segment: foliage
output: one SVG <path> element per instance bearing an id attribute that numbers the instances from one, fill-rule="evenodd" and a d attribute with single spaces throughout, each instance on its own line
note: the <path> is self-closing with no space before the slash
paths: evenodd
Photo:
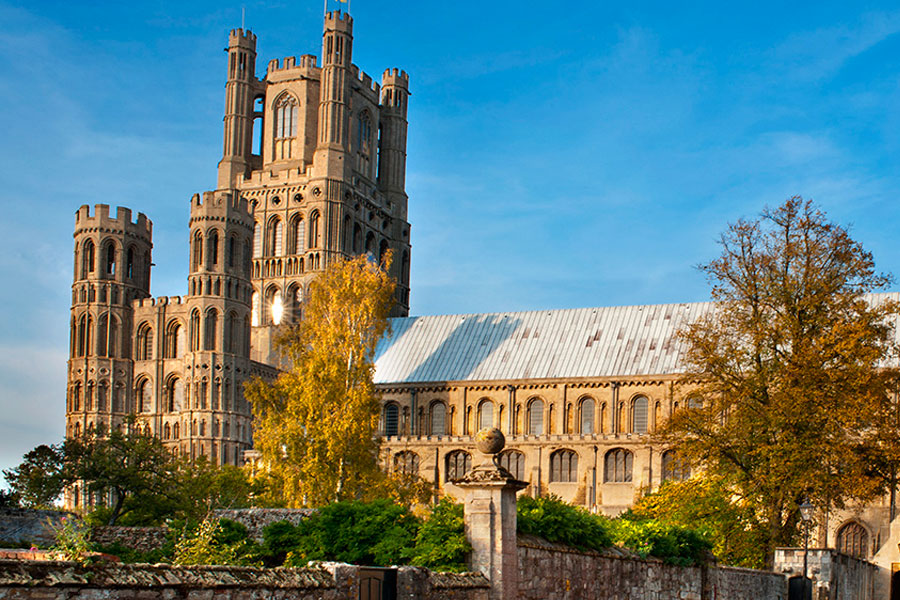
<path id="1" fill-rule="evenodd" d="M 896 356 L 890 324 L 898 309 L 893 301 L 869 302 L 863 294 L 885 287 L 890 278 L 876 273 L 872 256 L 810 203 L 794 197 L 775 210 L 766 210 L 757 221 L 737 221 L 721 236 L 722 256 L 701 267 L 713 284 L 712 299 L 718 303 L 716 310 L 682 330 L 680 337 L 686 348 L 683 394 L 698 397 L 703 406 L 679 411 L 663 431 L 662 440 L 674 444 L 686 459 L 718 477 L 743 501 L 754 507 L 756 518 L 765 535 L 764 546 L 769 564 L 776 545 L 790 545 L 797 539 L 798 505 L 807 498 L 820 508 L 841 507 L 850 499 L 865 501 L 883 492 L 895 469 L 900 441 L 896 409 L 889 397 L 897 387 L 899 373 L 885 360 Z"/>
<path id="2" fill-rule="evenodd" d="M 254 543 L 249 540 L 247 530 L 243 525 L 229 520 L 208 517 L 195 526 L 184 525 L 178 533 L 174 546 L 173 563 L 179 565 L 258 565 L 257 550 Z"/>
<path id="3" fill-rule="evenodd" d="M 173 559 L 174 547 L 174 543 L 170 542 L 161 547 L 147 551 L 138 550 L 124 545 L 120 542 L 116 541 L 111 544 L 105 545 L 95 545 L 96 550 L 100 552 L 118 557 L 122 563 L 146 563 L 150 564 L 171 562 Z"/>
<path id="4" fill-rule="evenodd" d="M 686 566 L 703 563 L 712 545 L 704 535 L 695 529 L 678 525 L 668 524 L 653 520 L 637 521 L 625 519 L 616 519 L 613 523 L 617 543 L 633 551 L 642 557 L 653 556 L 675 565 Z"/>
<path id="5" fill-rule="evenodd" d="M 466 559 L 472 548 L 465 536 L 463 506 L 452 501 L 447 496 L 430 508 L 430 515 L 421 525 L 416 535 L 414 550 L 410 561 L 413 565 L 425 567 L 437 571 L 458 572 L 467 570 Z"/>
<path id="6" fill-rule="evenodd" d="M 260 484 L 252 479 L 246 470 L 232 465 L 214 465 L 205 455 L 191 462 L 181 461 L 175 475 L 175 482 L 170 496 L 176 503 L 167 516 L 182 519 L 201 519 L 207 514 L 216 509 L 249 508 L 252 503 L 252 498 L 262 490 Z"/>
<path id="7" fill-rule="evenodd" d="M 112 502 L 104 513 L 107 525 L 114 525 L 122 516 L 145 507 L 161 498 L 166 498 L 176 479 L 177 461 L 158 438 L 143 433 L 130 420 L 123 431 L 92 430 L 80 437 L 66 439 L 63 448 L 64 461 L 63 478 L 67 483 L 82 482 L 89 492 L 110 497 Z"/>
<path id="8" fill-rule="evenodd" d="M 311 284 L 303 320 L 281 338 L 281 346 L 291 360 L 292 367 L 271 384 L 256 378 L 245 386 L 245 394 L 252 404 L 255 418 L 255 447 L 261 454 L 263 462 L 281 484 L 283 498 L 289 506 L 321 506 L 334 501 L 364 499 L 388 495 L 393 485 L 377 464 L 378 443 L 376 432 L 379 414 L 379 399 L 373 383 L 375 345 L 388 328 L 388 317 L 394 290 L 394 282 L 388 274 L 390 255 L 380 267 L 363 256 L 333 263 Z"/>
<path id="9" fill-rule="evenodd" d="M 634 521 L 656 521 L 663 525 L 672 525 L 692 528 L 712 543 L 712 551 L 719 561 L 725 564 L 750 568 L 763 568 L 765 564 L 765 532 L 761 530 L 755 518 L 754 508 L 734 495 L 720 479 L 702 473 L 684 481 L 667 481 L 655 492 L 644 496 L 619 519 Z"/>
<path id="10" fill-rule="evenodd" d="M 48 523 L 55 533 L 55 543 L 50 549 L 58 559 L 87 563 L 93 550 L 90 541 L 90 527 L 79 518 L 68 516 L 63 516 L 60 521 L 59 525 L 55 525 L 53 521 L 48 519 Z"/>
<path id="11" fill-rule="evenodd" d="M 371 502 L 339 502 L 322 507 L 295 527 L 285 522 L 269 525 L 263 530 L 265 552 L 271 557 L 280 557 L 282 553 L 286 556 L 285 566 L 301 566 L 312 560 L 331 560 L 363 565 L 375 565 L 384 566 L 409 563 L 420 521 L 405 507 L 397 505 L 385 498 Z"/>
<path id="12" fill-rule="evenodd" d="M 553 495 L 535 498 L 523 495 L 518 498 L 517 507 L 517 528 L 520 533 L 538 536 L 552 542 L 557 542 L 578 548 L 600 550 L 612 545 L 612 532 L 609 520 L 602 516 L 592 514 L 581 508 L 570 505 Z"/>
<path id="13" fill-rule="evenodd" d="M 62 492 L 64 487 L 63 468 L 63 453 L 60 445 L 40 445 L 23 455 L 23 462 L 13 469 L 3 470 L 4 477 L 10 488 L 9 500 L 14 500 L 26 507 L 47 507 L 52 505 Z"/>

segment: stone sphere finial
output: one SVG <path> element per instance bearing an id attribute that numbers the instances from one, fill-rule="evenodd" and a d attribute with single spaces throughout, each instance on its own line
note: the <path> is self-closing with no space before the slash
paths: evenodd
<path id="1" fill-rule="evenodd" d="M 478 431 L 475 435 L 475 444 L 479 451 L 488 455 L 495 455 L 501 452 L 505 445 L 505 435 L 497 428 L 485 428 Z"/>

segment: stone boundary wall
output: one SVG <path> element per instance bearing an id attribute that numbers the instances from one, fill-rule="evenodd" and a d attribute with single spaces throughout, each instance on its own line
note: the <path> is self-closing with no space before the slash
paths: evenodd
<path id="1" fill-rule="evenodd" d="M 0 512 L 0 545 L 34 545 L 47 547 L 55 543 L 55 527 L 59 527 L 63 518 L 81 518 L 73 513 L 61 511 L 37 509 L 3 508 Z"/>
<path id="2" fill-rule="evenodd" d="M 268 525 L 275 522 L 286 521 L 296 525 L 313 513 L 315 509 L 290 509 L 268 508 L 250 508 L 246 509 L 233 509 L 217 510 L 212 513 L 217 518 L 225 518 L 243 524 L 248 530 L 251 537 L 257 541 L 262 541 L 262 530 Z"/>
<path id="3" fill-rule="evenodd" d="M 879 567 L 872 563 L 844 554 L 832 549 L 823 549 L 815 548 L 808 551 L 808 575 L 812 579 L 815 590 L 831 600 L 872 600 L 876 597 L 876 583 Z M 803 575 L 803 548 L 777 548 L 775 554 L 775 570 L 789 577 Z"/>
<path id="4" fill-rule="evenodd" d="M 242 600 L 253 598 L 272 600 L 354 600 L 359 598 L 359 566 L 334 563 L 324 563 L 316 567 L 298 569 L 262 569 L 246 567 L 214 566 L 181 567 L 166 565 L 128 565 L 107 563 L 85 566 L 70 562 L 46 562 L 11 560 L 0 560 L 0 598 L 14 600 L 43 600 L 50 598 L 65 600 L 123 600 L 137 598 L 148 600 Z M 441 574 L 414 567 L 400 567 L 398 571 L 398 600 L 488 600 L 489 582 L 480 574 Z"/>
<path id="5" fill-rule="evenodd" d="M 785 600 L 787 596 L 787 580 L 778 573 L 711 566 L 697 567 L 681 567 L 667 564 L 657 559 L 642 559 L 624 551 L 613 549 L 602 552 L 581 551 L 528 536 L 520 536 L 518 541 L 519 575 L 519 598 L 523 600 L 543 600 L 550 598 L 561 600 L 575 600 L 586 598 L 601 600 L 628 598 L 703 600 Z"/>
<path id="6" fill-rule="evenodd" d="M 107 546 L 117 543 L 129 548 L 143 552 L 147 552 L 160 548 L 165 544 L 167 528 L 161 527 L 137 527 L 115 526 L 98 526 L 91 529 L 91 541 L 96 544 Z"/>

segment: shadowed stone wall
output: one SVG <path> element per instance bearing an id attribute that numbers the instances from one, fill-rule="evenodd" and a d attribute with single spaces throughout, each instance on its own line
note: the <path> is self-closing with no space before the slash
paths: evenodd
<path id="1" fill-rule="evenodd" d="M 11 560 L 0 560 L 0 598 L 12 600 L 44 600 L 50 598 L 65 600 L 121 600 L 137 598 L 144 600 L 246 600 L 262 598 L 269 600 L 354 600 L 359 598 L 359 567 L 343 564 L 325 563 L 315 568 L 291 569 L 265 569 L 219 566 L 180 567 L 165 565 L 125 565 L 108 563 L 86 566 L 70 562 L 39 562 Z M 398 571 L 398 600 L 487 600 L 489 584 L 481 574 L 440 574 L 413 567 L 400 567 Z"/>

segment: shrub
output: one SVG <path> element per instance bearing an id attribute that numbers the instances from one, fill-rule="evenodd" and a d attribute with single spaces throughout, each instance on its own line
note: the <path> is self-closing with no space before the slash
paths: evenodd
<path id="1" fill-rule="evenodd" d="M 85 563 L 89 562 L 93 549 L 89 540 L 90 536 L 90 527 L 80 519 L 68 516 L 62 517 L 58 526 L 48 519 L 48 523 L 55 531 L 55 543 L 50 550 L 60 559 Z"/>
<path id="2" fill-rule="evenodd" d="M 247 530 L 243 525 L 229 520 L 220 520 L 208 517 L 195 527 L 184 526 L 177 536 L 174 546 L 174 564 L 185 565 L 250 565 L 255 566 L 259 564 L 259 552 L 256 544 L 248 539 Z"/>
<path id="3" fill-rule="evenodd" d="M 533 498 L 524 495 L 519 497 L 517 505 L 518 524 L 517 529 L 520 533 L 538 536 L 552 542 L 556 542 L 584 549 L 600 550 L 612 545 L 611 525 L 608 519 L 599 515 L 594 515 L 580 508 L 570 505 L 553 495 L 545 497 Z"/>
<path id="4" fill-rule="evenodd" d="M 411 564 L 428 568 L 432 570 L 458 572 L 466 570 L 466 559 L 472 548 L 465 536 L 463 506 L 446 497 L 430 509 L 430 516 L 422 524 L 417 533 Z"/>
<path id="5" fill-rule="evenodd" d="M 300 566 L 311 560 L 332 560 L 363 565 L 378 565 L 407 564 L 411 556 L 419 521 L 407 508 L 396 505 L 388 500 L 377 500 L 369 503 L 355 501 L 334 503 L 323 507 L 295 527 L 292 533 L 283 525 L 273 532 L 270 525 L 265 531 L 267 552 L 278 551 L 287 551 L 285 566 Z"/>
<path id="6" fill-rule="evenodd" d="M 643 557 L 652 556 L 663 559 L 667 563 L 683 566 L 693 565 L 702 563 L 713 546 L 706 537 L 696 530 L 680 526 L 662 523 L 655 520 L 636 521 L 627 519 L 618 519 L 613 523 L 617 542 Z"/>

